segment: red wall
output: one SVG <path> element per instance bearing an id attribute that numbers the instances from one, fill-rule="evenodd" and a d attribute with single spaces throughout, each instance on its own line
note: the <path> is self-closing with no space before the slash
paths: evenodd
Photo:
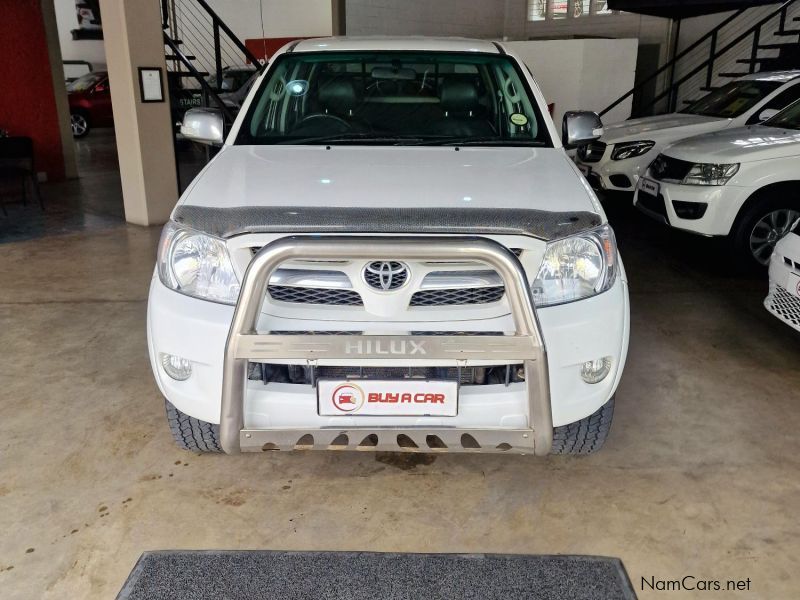
<path id="1" fill-rule="evenodd" d="M 311 39 L 306 37 L 284 37 L 282 38 L 251 38 L 245 40 L 245 45 L 250 52 L 258 59 L 269 58 L 278 50 L 286 44 L 293 41 L 307 39 Z"/>
<path id="2" fill-rule="evenodd" d="M 46 172 L 50 181 L 64 179 L 64 161 L 44 26 L 40 6 L 40 0 L 0 0 L 0 80 L 3 84 L 3 91 L 0 95 L 0 129 L 6 129 L 12 137 L 16 135 L 32 137 L 34 143 L 36 170 Z"/>

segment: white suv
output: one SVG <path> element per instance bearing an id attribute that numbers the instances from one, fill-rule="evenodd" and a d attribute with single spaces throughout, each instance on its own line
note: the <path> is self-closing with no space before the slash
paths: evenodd
<path id="1" fill-rule="evenodd" d="M 638 181 L 654 158 L 668 145 L 688 137 L 759 123 L 800 99 L 800 70 L 757 73 L 740 78 L 714 91 L 677 113 L 634 119 L 606 126 L 601 140 L 578 148 L 576 163 L 595 189 L 633 192 Z"/>
<path id="2" fill-rule="evenodd" d="M 800 216 L 800 100 L 765 123 L 687 139 L 667 148 L 651 165 L 639 183 L 633 203 L 645 213 L 674 227 L 709 236 L 729 236 L 741 261 L 765 266 L 769 261 L 776 243 L 785 235 Z"/>
<path id="3" fill-rule="evenodd" d="M 306 449 L 358 449 L 439 452 L 586 453 L 599 449 L 610 429 L 616 388 L 626 359 L 629 330 L 628 285 L 612 231 L 595 196 L 565 152 L 540 91 L 520 61 L 500 44 L 472 40 L 340 38 L 294 42 L 276 55 L 251 92 L 223 144 L 221 117 L 207 108 L 188 111 L 181 131 L 193 140 L 222 145 L 218 154 L 184 193 L 163 232 L 148 304 L 148 346 L 155 378 L 167 401 L 168 419 L 177 442 L 186 449 L 225 452 Z M 595 113 L 569 113 L 564 124 L 567 147 L 596 138 L 602 131 Z"/>

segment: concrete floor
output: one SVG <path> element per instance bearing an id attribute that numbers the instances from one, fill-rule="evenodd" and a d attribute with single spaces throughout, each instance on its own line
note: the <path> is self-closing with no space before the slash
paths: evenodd
<path id="1" fill-rule="evenodd" d="M 145 346 L 145 307 L 159 230 L 127 226 L 114 216 L 120 205 L 118 183 L 95 164 L 80 182 L 45 186 L 49 212 L 43 217 L 35 206 L 16 207 L 0 227 L 0 287 L 0 589 L 2 598 L 111 598 L 116 594 L 142 550 L 173 548 L 256 548 L 443 552 L 574 553 L 617 556 L 623 559 L 640 598 L 709 597 L 709 593 L 643 593 L 641 578 L 751 579 L 751 591 L 710 597 L 780 600 L 797 597 L 800 547 L 800 459 L 795 448 L 800 428 L 800 337 L 761 308 L 766 277 L 736 275 L 723 245 L 669 231 L 620 205 L 610 209 L 631 281 L 633 329 L 629 361 L 618 395 L 616 421 L 605 450 L 586 458 L 444 455 L 420 465 L 358 453 L 291 453 L 232 457 L 188 454 L 172 445 L 158 391 L 152 379 Z M 81 221 L 81 227 L 58 227 L 63 218 Z M 83 192 L 95 199 L 77 212 Z"/>

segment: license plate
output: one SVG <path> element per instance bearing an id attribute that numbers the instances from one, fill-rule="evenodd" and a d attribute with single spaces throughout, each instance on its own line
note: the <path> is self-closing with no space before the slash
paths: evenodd
<path id="1" fill-rule="evenodd" d="M 642 178 L 639 182 L 639 189 L 649 194 L 654 196 L 658 196 L 660 189 L 660 185 L 648 179 Z"/>
<path id="2" fill-rule="evenodd" d="M 576 165 L 580 171 L 584 176 L 588 178 L 591 173 L 591 167 L 580 163 Z"/>
<path id="3" fill-rule="evenodd" d="M 792 294 L 799 298 L 800 298 L 800 276 L 793 273 L 789 273 L 787 280 L 787 285 L 786 289 Z"/>
<path id="4" fill-rule="evenodd" d="M 317 385 L 319 414 L 323 416 L 457 416 L 458 386 L 456 381 L 394 380 L 359 380 L 318 380 Z"/>

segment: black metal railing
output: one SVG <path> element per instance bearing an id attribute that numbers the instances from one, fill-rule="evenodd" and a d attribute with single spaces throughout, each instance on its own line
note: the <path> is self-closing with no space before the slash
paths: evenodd
<path id="1" fill-rule="evenodd" d="M 800 46 L 800 32 L 787 29 L 789 10 L 800 0 L 788 0 L 740 33 L 730 33 L 740 24 L 747 24 L 753 9 L 741 9 L 732 14 L 711 30 L 675 56 L 665 64 L 645 78 L 599 113 L 604 115 L 632 96 L 637 100 L 631 114 L 637 116 L 646 114 L 661 103 L 666 112 L 675 112 L 683 85 L 691 82 L 696 83 L 698 74 L 706 72 L 699 90 L 711 91 L 716 77 L 736 77 L 747 73 L 724 73 L 717 70 L 720 64 L 745 63 L 749 65 L 747 72 L 754 73 L 759 63 L 774 59 L 775 57 L 759 58 L 759 49 L 779 49 L 783 47 Z M 762 45 L 765 25 L 778 19 L 776 35 L 783 36 L 798 34 L 798 41 L 778 44 Z M 642 91 L 660 77 L 667 79 L 663 90 L 650 99 L 641 99 Z M 747 59 L 722 60 L 733 55 L 738 46 L 748 38 L 752 38 Z M 693 65 L 684 66 L 683 62 L 689 62 L 706 43 L 709 51 L 703 54 L 706 58 Z M 718 49 L 719 42 L 724 31 L 734 38 Z"/>

